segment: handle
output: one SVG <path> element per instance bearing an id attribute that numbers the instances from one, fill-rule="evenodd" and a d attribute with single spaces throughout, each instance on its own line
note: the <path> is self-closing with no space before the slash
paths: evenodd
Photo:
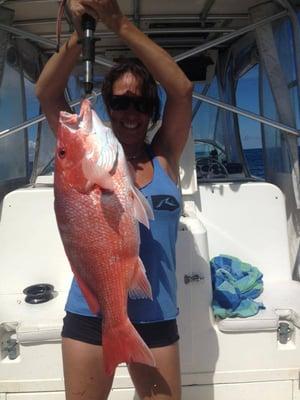
<path id="1" fill-rule="evenodd" d="M 81 24 L 83 32 L 82 47 L 82 58 L 84 62 L 85 67 L 84 84 L 85 94 L 91 94 L 93 87 L 93 66 L 95 59 L 95 44 L 94 33 L 96 26 L 96 22 L 94 18 L 87 14 L 84 14 L 82 17 Z"/>

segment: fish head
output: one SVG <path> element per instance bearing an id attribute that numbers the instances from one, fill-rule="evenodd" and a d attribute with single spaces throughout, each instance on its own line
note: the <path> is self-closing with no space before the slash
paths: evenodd
<path id="1" fill-rule="evenodd" d="M 80 192 L 85 193 L 91 188 L 83 170 L 83 163 L 86 158 L 89 151 L 87 144 L 87 135 L 80 130 L 73 132 L 65 126 L 62 126 L 59 132 L 57 143 L 55 166 L 57 175 L 59 173 L 65 184 L 66 184 Z"/>
<path id="2" fill-rule="evenodd" d="M 82 193 L 88 192 L 94 184 L 89 179 L 85 172 L 85 166 L 86 162 L 95 163 L 97 159 L 97 148 L 93 139 L 94 135 L 92 124 L 92 115 L 89 105 L 84 101 L 79 115 L 61 112 L 60 117 L 60 123 L 57 136 L 57 140 L 55 166 L 55 173 L 60 175 L 65 184 Z"/>

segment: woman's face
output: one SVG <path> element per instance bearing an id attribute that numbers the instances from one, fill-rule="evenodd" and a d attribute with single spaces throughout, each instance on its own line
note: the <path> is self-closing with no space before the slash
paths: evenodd
<path id="1" fill-rule="evenodd" d="M 140 112 L 135 108 L 134 101 L 128 103 L 128 108 L 115 110 L 110 107 L 109 113 L 113 130 L 118 139 L 122 144 L 129 145 L 139 144 L 144 142 L 150 119 L 149 113 Z M 126 96 L 133 97 L 141 96 L 141 80 L 128 71 L 115 81 L 113 85 L 113 96 Z"/>

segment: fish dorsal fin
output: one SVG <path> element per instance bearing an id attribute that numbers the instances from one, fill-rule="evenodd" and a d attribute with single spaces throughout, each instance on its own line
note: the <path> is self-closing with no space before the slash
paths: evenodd
<path id="1" fill-rule="evenodd" d="M 145 267 L 144 266 L 142 260 L 138 257 L 134 270 L 133 278 L 132 279 L 128 293 L 128 294 L 131 299 L 135 299 L 148 298 L 152 300 L 152 291 L 151 286 L 146 275 Z"/>
<path id="2" fill-rule="evenodd" d="M 91 138 L 94 142 L 94 145 L 98 152 L 97 159 L 97 167 L 98 167 L 108 172 L 110 172 L 115 168 L 119 158 L 120 148 L 121 146 L 112 131 L 109 127 L 105 126 L 101 120 L 93 110 L 92 117 L 93 121 L 93 125 L 95 133 Z"/>
<path id="3" fill-rule="evenodd" d="M 138 221 L 144 225 L 149 229 L 150 225 L 149 224 L 149 219 L 154 220 L 154 215 L 152 209 L 147 200 L 144 196 L 136 187 L 132 186 L 132 190 L 133 206 L 133 210 L 134 216 Z"/>
<path id="4" fill-rule="evenodd" d="M 112 173 L 118 162 L 118 143 L 116 139 L 109 129 L 102 124 L 101 120 L 93 118 L 93 122 L 96 132 L 88 136 L 87 141 L 87 145 L 91 150 L 83 160 L 82 163 L 82 170 L 90 185 L 96 184 L 102 188 L 107 190 L 114 191 L 114 186 L 112 177 Z M 101 126 L 97 125 L 97 120 L 101 122 Z"/>
<path id="5" fill-rule="evenodd" d="M 110 173 L 115 167 L 118 161 L 119 149 L 119 144 L 108 128 L 105 128 L 105 131 L 101 139 L 96 134 L 96 139 L 99 143 L 98 149 L 100 149 L 98 157 L 97 166 L 98 167 Z"/>

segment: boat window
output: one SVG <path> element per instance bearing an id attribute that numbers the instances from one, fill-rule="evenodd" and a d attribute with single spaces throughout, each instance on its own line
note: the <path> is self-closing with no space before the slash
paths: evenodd
<path id="1" fill-rule="evenodd" d="M 193 124 L 193 131 L 194 139 L 204 139 L 202 138 L 219 141 L 216 137 L 217 132 L 216 128 L 218 113 L 218 108 L 210 105 L 206 103 L 202 103 L 201 100 L 193 99 L 193 109 L 194 113 Z M 218 86 L 216 77 L 214 78 L 206 95 L 218 100 L 219 100 Z M 200 83 L 197 83 L 194 88 L 194 92 L 202 93 L 203 87 Z M 222 147 L 222 141 L 218 144 Z M 198 111 L 195 114 L 195 109 Z"/>
<path id="2" fill-rule="evenodd" d="M 35 94 L 35 84 L 25 77 L 24 80 L 25 86 L 26 108 L 26 120 L 36 117 L 40 114 L 40 107 L 39 102 Z M 36 139 L 38 128 L 38 124 L 34 124 L 28 128 L 28 145 L 29 167 L 29 175 L 31 175 L 34 160 Z"/>
<path id="3" fill-rule="evenodd" d="M 237 151 L 236 132 L 229 127 L 228 119 L 226 113 L 219 108 L 198 100 L 194 98 L 193 103 L 193 114 L 192 131 L 195 144 L 195 152 L 197 177 L 199 182 L 210 181 L 238 180 L 246 178 L 242 164 L 236 157 Z M 220 101 L 219 84 L 217 77 L 215 77 L 208 88 L 200 84 L 195 85 L 194 92 L 203 93 L 210 97 Z"/>
<path id="4" fill-rule="evenodd" d="M 295 48 L 294 44 L 292 27 L 289 19 L 284 19 L 280 25 L 274 31 L 274 36 L 279 58 L 286 80 L 288 87 L 290 95 L 291 102 L 296 119 L 297 127 L 299 128 L 300 119 L 299 116 L 299 99 L 300 91 L 297 82 L 296 61 Z"/>
<path id="5" fill-rule="evenodd" d="M 53 165 L 55 146 L 55 138 L 46 120 L 45 120 L 28 128 L 29 150 L 29 167 L 32 168 L 31 177 L 31 183 L 35 182 L 37 176 L 42 175 L 48 175 L 53 173 Z M 25 83 L 27 103 L 27 109 L 28 119 L 38 116 L 42 112 L 40 106 L 39 102 L 35 94 L 35 84 L 25 79 Z"/>
<path id="6" fill-rule="evenodd" d="M 194 98 L 193 101 L 193 114 L 192 129 L 195 145 L 196 167 L 198 180 L 212 179 L 217 176 L 223 179 L 226 175 L 226 171 L 221 167 L 226 160 L 226 156 L 222 142 L 218 142 L 217 133 L 218 108 L 210 105 Z M 208 90 L 207 95 L 216 99 L 219 99 L 217 79 L 214 78 Z M 194 87 L 195 92 L 202 94 L 204 89 L 204 85 L 200 83 L 196 83 Z"/>
<path id="7" fill-rule="evenodd" d="M 82 95 L 82 91 L 80 89 L 80 81 L 78 76 L 73 74 L 71 74 L 69 78 L 67 87 L 68 95 L 71 101 L 73 101 L 81 98 Z M 79 113 L 80 107 L 79 105 L 78 105 L 74 107 L 74 110 L 77 112 L 75 113 Z"/>
<path id="8" fill-rule="evenodd" d="M 300 94 L 300 89 L 298 84 L 296 68 L 296 62 L 295 47 L 293 39 L 293 34 L 292 27 L 290 21 L 286 19 L 280 29 L 275 32 L 275 36 L 280 60 L 283 66 L 284 72 L 287 79 L 291 102 L 294 111 L 295 117 L 296 128 L 300 130 L 300 104 L 299 100 Z M 298 13 L 299 24 L 300 22 L 300 13 Z M 300 138 L 298 142 L 300 145 Z"/>
<path id="9" fill-rule="evenodd" d="M 240 115 L 239 114 L 238 119 L 241 141 L 246 161 L 251 174 L 257 177 L 264 178 L 264 168 L 262 146 L 261 130 L 260 123 Z M 259 105 L 259 68 L 257 64 L 238 79 L 236 91 L 236 103 L 238 107 L 257 114 L 260 114 Z"/>
<path id="10" fill-rule="evenodd" d="M 17 186 L 28 181 L 29 176 L 27 166 L 27 131 L 25 129 L 15 134 L 0 138 L 0 195 L 10 188 Z M 6 61 L 5 60 L 3 75 L 0 85 L 0 131 L 7 129 L 23 122 L 25 118 L 22 99 L 22 86 L 23 84 L 18 65 L 17 57 L 14 61 L 15 65 Z"/>
<path id="11" fill-rule="evenodd" d="M 296 62 L 295 58 L 293 34 L 289 20 L 285 19 L 273 25 L 274 42 L 281 70 L 282 78 L 281 79 L 284 91 L 288 88 L 288 92 L 279 91 L 277 87 L 270 88 L 270 78 L 271 70 L 267 71 L 262 67 L 260 71 L 261 75 L 260 82 L 261 112 L 264 116 L 280 122 L 284 122 L 291 126 L 299 125 L 299 89 L 296 78 Z M 287 138 L 277 129 L 264 125 L 262 128 L 264 147 L 265 171 L 266 179 L 271 182 L 280 185 L 282 174 L 290 173 L 292 168 L 290 148 Z M 274 90 L 276 98 L 274 100 Z"/>

